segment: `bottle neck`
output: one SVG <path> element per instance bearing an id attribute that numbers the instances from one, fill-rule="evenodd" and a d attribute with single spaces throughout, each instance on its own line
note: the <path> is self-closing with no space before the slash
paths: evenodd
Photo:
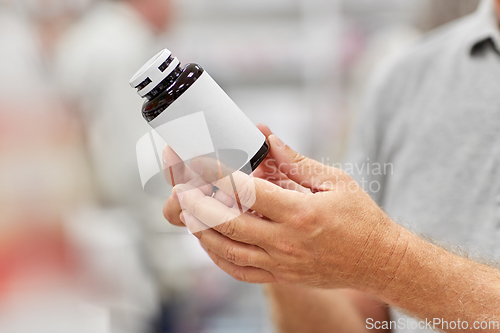
<path id="1" fill-rule="evenodd" d="M 153 99 L 165 91 L 171 86 L 174 84 L 174 83 L 178 78 L 182 72 L 182 69 L 180 64 L 163 80 L 153 89 L 147 94 L 144 96 L 147 100 L 151 100 Z M 163 70 L 165 70 L 170 64 L 173 59 L 171 56 L 168 61 L 163 64 L 160 68 L 161 71 L 164 66 Z"/>
<path id="2" fill-rule="evenodd" d="M 167 83 L 161 85 L 167 88 L 158 89 L 159 92 L 152 99 L 148 99 L 143 105 L 142 113 L 144 118 L 149 122 L 153 120 L 181 96 L 201 77 L 205 70 L 198 64 L 191 63 L 186 65 L 183 69 L 179 68 L 180 75 L 174 73 L 174 82 L 171 84 Z"/>

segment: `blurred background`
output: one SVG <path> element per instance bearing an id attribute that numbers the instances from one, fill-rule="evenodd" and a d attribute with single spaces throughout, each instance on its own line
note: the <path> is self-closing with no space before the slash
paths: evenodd
<path id="1" fill-rule="evenodd" d="M 140 112 L 142 101 L 128 85 L 128 81 L 138 68 L 161 49 L 168 48 L 184 63 L 197 62 L 205 68 L 254 122 L 265 123 L 286 142 L 301 153 L 327 163 L 340 162 L 345 151 L 352 121 L 363 104 L 363 96 L 374 72 L 388 59 L 403 51 L 428 31 L 474 10 L 477 4 L 475 0 L 210 0 L 0 0 L 0 331 L 8 333 L 58 332 L 91 333 L 124 332 L 136 333 L 191 332 L 230 333 L 273 332 L 261 287 L 235 282 L 212 264 L 195 239 L 184 230 L 171 227 L 162 217 L 163 199 L 146 195 L 142 189 L 136 162 L 135 144 L 149 129 Z"/>

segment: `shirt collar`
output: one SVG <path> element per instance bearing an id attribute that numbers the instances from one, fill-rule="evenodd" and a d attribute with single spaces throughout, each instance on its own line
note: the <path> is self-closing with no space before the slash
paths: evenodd
<path id="1" fill-rule="evenodd" d="M 500 53 L 500 35 L 499 22 L 496 16 L 494 4 L 493 0 L 482 0 L 478 8 L 471 18 L 472 19 L 470 28 L 467 39 L 467 45 L 468 51 L 472 52 L 477 45 L 487 40 L 491 40 L 496 50 Z"/>

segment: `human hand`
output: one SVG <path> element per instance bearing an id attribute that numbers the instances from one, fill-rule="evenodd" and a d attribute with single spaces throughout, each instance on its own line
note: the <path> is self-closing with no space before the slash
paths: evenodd
<path id="1" fill-rule="evenodd" d="M 201 189 L 206 195 L 210 196 L 214 194 L 213 190 L 213 186 L 191 170 L 191 168 L 183 162 L 177 154 L 167 145 L 164 149 L 163 154 L 163 161 L 164 175 L 168 183 L 174 186 L 177 184 L 188 184 Z M 264 179 L 283 188 L 307 193 L 311 193 L 310 189 L 301 186 L 292 180 L 278 169 L 273 158 L 268 154 L 264 160 L 252 174 L 253 177 Z M 180 220 L 180 216 L 182 209 L 176 195 L 172 195 L 167 200 L 164 206 L 163 213 L 166 219 L 173 225 L 185 228 L 185 224 Z M 256 124 L 260 131 L 268 138 L 272 133 L 270 129 L 265 125 L 261 124 Z M 225 202 L 229 204 L 236 202 L 224 196 Z M 219 198 L 225 194 L 221 192 L 216 196 Z"/>
<path id="2" fill-rule="evenodd" d="M 390 281 L 404 252 L 405 231 L 390 220 L 362 189 L 343 171 L 323 165 L 300 155 L 284 144 L 274 135 L 268 133 L 268 140 L 271 146 L 270 157 L 258 173 L 260 177 L 266 176 L 270 181 L 250 177 L 240 172 L 233 173 L 233 180 L 239 191 L 241 205 L 250 207 L 253 211 L 242 214 L 236 208 L 234 192 L 228 176 L 219 180 L 218 171 L 213 162 L 203 158 L 195 159 L 193 166 L 207 183 L 212 183 L 220 189 L 213 198 L 189 183 L 174 187 L 175 194 L 165 205 L 165 215 L 169 220 L 173 217 L 171 213 L 182 210 L 179 218 L 193 231 L 203 247 L 217 265 L 238 280 L 257 283 L 291 283 L 322 287 L 346 287 L 362 289 L 379 287 Z M 275 184 L 290 186 L 294 189 L 283 188 Z"/>

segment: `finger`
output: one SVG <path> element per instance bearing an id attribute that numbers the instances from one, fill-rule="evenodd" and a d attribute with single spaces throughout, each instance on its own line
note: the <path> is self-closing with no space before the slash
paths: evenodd
<path id="1" fill-rule="evenodd" d="M 166 202 L 163 208 L 163 214 L 167 221 L 173 225 L 178 226 L 184 227 L 186 225 L 181 221 L 179 216 L 182 210 L 179 202 L 177 198 L 173 196 L 170 196 Z"/>
<path id="2" fill-rule="evenodd" d="M 197 177 L 193 179 L 184 184 L 200 189 L 205 195 L 210 196 L 213 194 L 214 189 L 212 184 L 207 182 L 203 179 L 201 177 Z M 177 194 L 174 189 L 173 191 L 173 195 L 176 196 Z"/>
<path id="3" fill-rule="evenodd" d="M 277 222 L 284 222 L 295 216 L 304 204 L 304 197 L 302 192 L 290 191 L 268 181 L 250 176 L 240 172 L 236 172 L 230 177 L 226 177 L 214 183 L 220 190 L 233 197 L 240 203 L 242 207 L 247 207 L 259 212 Z"/>
<path id="4" fill-rule="evenodd" d="M 295 191 L 303 193 L 312 193 L 311 189 L 304 187 L 290 179 L 283 179 L 279 180 L 276 180 L 271 182 L 283 188 L 288 190 Z"/>
<path id="5" fill-rule="evenodd" d="M 180 219 L 180 215 L 182 210 L 177 193 L 174 188 L 172 195 L 168 198 L 163 207 L 163 214 L 166 219 L 173 225 L 178 226 L 185 226 L 185 223 Z M 213 192 L 213 186 L 210 184 L 206 184 L 206 182 L 199 178 L 197 178 L 187 183 L 193 187 L 199 188 L 201 192 L 209 197 Z M 219 197 L 223 197 L 220 194 Z"/>
<path id="6" fill-rule="evenodd" d="M 216 162 L 214 158 L 200 157 L 192 160 L 191 165 L 193 169 L 197 171 L 205 181 L 212 183 L 224 192 L 237 200 L 241 205 L 257 211 L 265 215 L 275 221 L 286 221 L 295 215 L 302 208 L 304 200 L 304 194 L 299 192 L 286 190 L 276 185 L 264 180 L 251 176 L 239 171 L 233 172 L 221 164 Z M 221 179 L 220 173 L 231 175 Z"/>
<path id="7" fill-rule="evenodd" d="M 186 225 L 188 229 L 195 237 L 200 238 L 201 236 L 201 232 L 209 228 L 198 219 L 187 211 L 182 211 L 179 216 L 181 221 Z"/>
<path id="8" fill-rule="evenodd" d="M 177 184 L 184 184 L 195 179 L 200 177 L 188 167 L 184 162 L 173 150 L 170 146 L 166 145 L 163 150 L 162 160 L 163 164 L 163 170 L 165 178 L 170 185 L 174 186 Z"/>
<path id="9" fill-rule="evenodd" d="M 222 191 L 217 191 L 214 197 L 214 198 L 228 207 L 235 207 L 237 204 L 236 200 L 232 197 Z"/>
<path id="10" fill-rule="evenodd" d="M 268 154 L 263 161 L 257 168 L 253 173 L 254 177 L 264 179 L 269 181 L 277 179 L 288 179 L 288 177 L 278 170 L 275 164 L 275 160 Z M 256 125 L 259 130 L 265 135 L 266 139 L 273 133 L 267 125 L 260 123 Z"/>
<path id="11" fill-rule="evenodd" d="M 268 126 L 260 123 L 256 125 L 259 130 L 263 133 L 266 138 L 270 135 L 272 134 L 272 132 Z"/>
<path id="12" fill-rule="evenodd" d="M 183 210 L 191 214 L 209 228 L 213 228 L 220 233 L 234 240 L 250 244 L 260 245 L 267 244 L 275 233 L 275 225 L 271 223 L 247 214 L 241 214 L 237 208 L 232 208 L 228 207 L 214 198 L 204 195 L 199 189 L 191 187 L 188 185 L 177 185 L 175 189 L 177 191 L 181 206 Z"/>
<path id="13" fill-rule="evenodd" d="M 275 283 L 276 281 L 273 275 L 269 272 L 259 268 L 251 267 L 245 267 L 239 266 L 228 261 L 219 256 L 215 253 L 209 249 L 205 249 L 207 253 L 214 263 L 220 268 L 235 279 L 239 281 L 251 283 L 256 283 L 260 284 L 265 283 Z"/>
<path id="14" fill-rule="evenodd" d="M 263 249 L 256 246 L 235 241 L 222 235 L 216 231 L 211 229 L 203 231 L 197 235 L 203 247 L 212 251 L 226 260 L 239 266 L 248 266 L 260 268 L 264 268 L 269 267 L 272 260 L 269 256 Z"/>
<path id="15" fill-rule="evenodd" d="M 288 146 L 283 143 L 275 134 L 270 135 L 268 140 L 271 146 L 270 154 L 274 159 L 278 169 L 292 180 L 304 187 L 310 188 L 314 191 L 321 190 L 324 188 L 324 184 L 328 182 L 334 185 L 344 173 L 341 170 L 327 166 L 316 161 L 308 158 L 296 152 Z"/>

